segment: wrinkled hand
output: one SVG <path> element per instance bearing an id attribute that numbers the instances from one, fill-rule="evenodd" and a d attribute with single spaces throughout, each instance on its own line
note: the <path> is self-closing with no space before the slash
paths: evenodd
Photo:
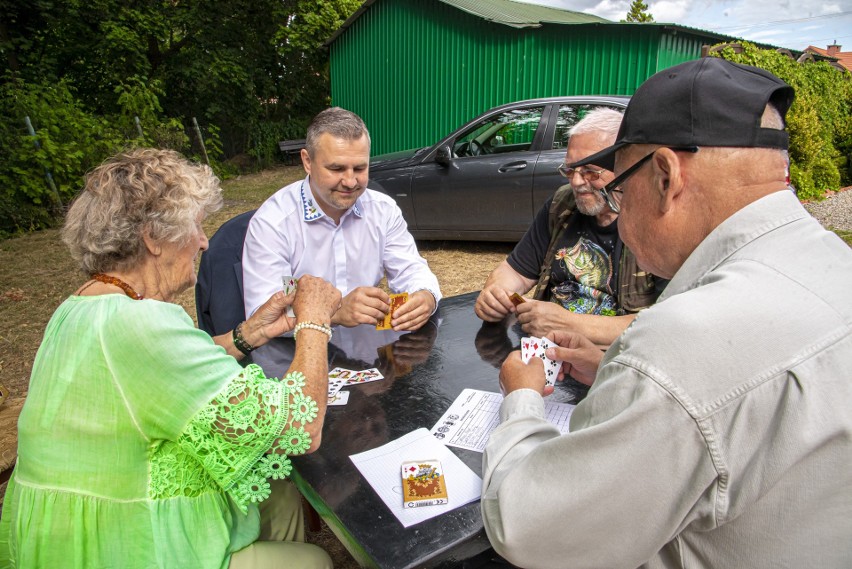
<path id="1" fill-rule="evenodd" d="M 384 291 L 376 287 L 358 287 L 353 290 L 342 299 L 341 307 L 334 316 L 333 323 L 348 327 L 352 327 L 362 324 L 374 324 L 388 313 L 390 306 L 390 298 Z"/>
<path id="2" fill-rule="evenodd" d="M 545 336 L 560 347 L 546 349 L 546 356 L 552 360 L 561 360 L 563 363 L 558 375 L 559 381 L 567 375 L 586 385 L 592 385 L 604 353 L 600 348 L 584 336 L 578 333 L 566 331 L 556 331 Z"/>
<path id="3" fill-rule="evenodd" d="M 255 312 L 243 325 L 242 332 L 243 336 L 252 346 L 257 347 L 264 344 L 270 339 L 281 335 L 291 330 L 295 325 L 295 320 L 286 316 L 286 310 L 293 300 L 293 295 L 285 295 L 282 290 L 274 294 L 263 304 Z"/>
<path id="4" fill-rule="evenodd" d="M 321 278 L 308 275 L 303 275 L 298 281 L 293 303 L 293 307 L 296 318 L 299 322 L 307 321 L 323 325 L 328 325 L 341 305 L 341 292 L 330 283 Z"/>
<path id="5" fill-rule="evenodd" d="M 516 350 L 510 353 L 503 364 L 499 375 L 501 388 L 504 395 L 508 395 L 513 391 L 526 388 L 535 390 L 544 396 L 551 394 L 554 390 L 553 386 L 546 386 L 544 364 L 540 358 L 534 357 L 525 365 L 521 358 L 521 352 Z"/>
<path id="6" fill-rule="evenodd" d="M 413 331 L 419 329 L 429 318 L 436 308 L 436 304 L 434 296 L 429 292 L 425 290 L 421 290 L 410 294 L 406 302 L 400 306 L 395 310 L 391 324 L 394 331 Z"/>
<path id="7" fill-rule="evenodd" d="M 327 324 L 340 303 L 340 292 L 329 283 L 320 278 L 307 275 L 299 279 L 298 288 L 295 294 L 286 295 L 281 291 L 274 293 L 245 323 L 242 330 L 243 336 L 253 347 L 259 347 L 270 340 L 292 330 L 297 320 L 286 316 L 286 308 L 292 304 L 299 320 L 309 320 L 319 324 Z"/>
<path id="8" fill-rule="evenodd" d="M 543 337 L 553 331 L 568 327 L 567 323 L 574 314 L 554 302 L 528 300 L 516 308 L 518 320 L 524 332 L 537 337 Z"/>
<path id="9" fill-rule="evenodd" d="M 511 292 L 496 284 L 492 284 L 485 287 L 480 293 L 475 304 L 474 311 L 479 318 L 487 322 L 496 322 L 501 320 L 508 314 L 515 311 L 515 305 L 511 302 L 510 297 Z"/>

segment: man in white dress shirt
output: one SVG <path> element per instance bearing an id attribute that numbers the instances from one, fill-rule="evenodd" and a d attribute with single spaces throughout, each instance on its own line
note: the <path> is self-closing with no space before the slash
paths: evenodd
<path id="1" fill-rule="evenodd" d="M 399 208 L 391 198 L 367 188 L 370 156 L 370 136 L 361 118 L 349 111 L 336 107 L 319 112 L 309 127 L 301 157 L 307 177 L 276 192 L 255 213 L 248 228 L 242 257 L 245 313 L 248 317 L 272 294 L 282 288 L 282 277 L 308 274 L 324 278 L 336 286 L 343 295 L 341 306 L 331 323 L 348 327 L 374 323 L 389 312 L 389 295 L 377 286 L 385 274 L 392 292 L 409 292 L 408 301 L 396 310 L 391 324 L 396 331 L 415 330 L 421 327 L 436 309 L 441 297 L 438 281 L 418 252 Z"/>

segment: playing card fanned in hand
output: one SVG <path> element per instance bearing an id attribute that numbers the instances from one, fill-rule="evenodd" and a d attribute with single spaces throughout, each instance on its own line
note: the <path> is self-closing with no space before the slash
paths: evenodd
<path id="1" fill-rule="evenodd" d="M 408 293 L 406 292 L 396 294 L 390 294 L 390 309 L 383 319 L 379 320 L 376 325 L 376 330 L 386 330 L 392 328 L 391 322 L 395 311 L 398 308 L 408 300 Z"/>
<path id="2" fill-rule="evenodd" d="M 289 276 L 282 276 L 282 282 L 283 292 L 288 295 L 296 291 L 297 287 L 297 278 L 294 276 Z M 288 317 L 295 317 L 292 305 L 287 307 L 286 313 Z"/>
<path id="3" fill-rule="evenodd" d="M 558 347 L 557 345 L 546 338 L 540 338 L 534 337 L 524 337 L 521 341 L 521 354 L 522 360 L 526 365 L 534 357 L 541 359 L 544 365 L 545 375 L 545 385 L 554 386 L 562 362 L 558 360 L 551 360 L 545 355 L 546 349 Z"/>

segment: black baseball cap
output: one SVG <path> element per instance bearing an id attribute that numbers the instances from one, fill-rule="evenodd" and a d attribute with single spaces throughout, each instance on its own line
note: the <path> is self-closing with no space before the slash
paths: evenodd
<path id="1" fill-rule="evenodd" d="M 629 144 L 658 144 L 676 147 L 706 146 L 719 147 L 755 147 L 788 149 L 788 134 L 783 130 L 760 127 L 761 120 L 766 104 L 772 102 L 783 118 L 793 102 L 794 89 L 769 72 L 759 68 L 734 63 L 715 57 L 706 57 L 680 64 L 657 73 L 648 79 L 638 88 L 628 104 L 614 145 L 570 165 L 573 168 L 590 163 L 613 171 L 616 151 Z"/>

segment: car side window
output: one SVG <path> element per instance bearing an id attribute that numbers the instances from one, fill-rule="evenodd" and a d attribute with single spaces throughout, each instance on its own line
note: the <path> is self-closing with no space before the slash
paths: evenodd
<path id="1" fill-rule="evenodd" d="M 544 106 L 539 106 L 506 111 L 477 123 L 458 136 L 454 144 L 454 153 L 459 157 L 498 153 L 517 152 L 529 150 L 542 117 Z"/>
<path id="2" fill-rule="evenodd" d="M 607 105 L 571 104 L 567 105 L 561 105 L 559 108 L 555 130 L 555 134 L 552 147 L 555 149 L 566 149 L 569 137 L 569 130 L 587 114 L 591 110 L 602 107 L 619 109 L 616 107 L 611 107 Z"/>

